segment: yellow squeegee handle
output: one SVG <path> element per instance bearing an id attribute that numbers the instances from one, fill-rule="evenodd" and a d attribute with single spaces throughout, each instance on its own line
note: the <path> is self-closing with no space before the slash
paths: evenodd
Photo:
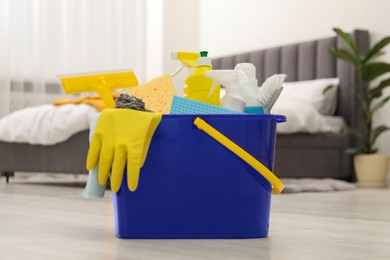
<path id="1" fill-rule="evenodd" d="M 62 85 L 66 94 L 72 94 L 84 92 L 95 92 L 99 94 L 105 104 L 105 108 L 114 108 L 116 104 L 111 91 L 115 89 L 134 87 L 138 85 L 138 81 L 134 73 L 130 70 L 125 70 L 107 71 L 101 72 L 87 73 L 64 75 L 60 75 L 58 76 L 61 80 Z"/>
<path id="2" fill-rule="evenodd" d="M 194 122 L 197 127 L 205 132 L 239 157 L 251 166 L 265 178 L 270 182 L 273 187 L 272 192 L 275 193 L 281 193 L 284 187 L 283 183 L 266 167 L 259 161 L 243 149 L 228 138 L 217 130 L 203 120 L 197 117 Z"/>

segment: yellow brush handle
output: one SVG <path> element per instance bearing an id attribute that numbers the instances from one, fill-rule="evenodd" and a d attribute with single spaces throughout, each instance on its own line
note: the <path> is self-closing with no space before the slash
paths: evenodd
<path id="1" fill-rule="evenodd" d="M 260 162 L 247 152 L 224 135 L 201 119 L 197 117 L 194 122 L 197 127 L 205 132 L 227 148 L 251 166 L 270 182 L 273 187 L 272 192 L 275 193 L 281 193 L 284 187 L 283 183 L 266 167 Z"/>

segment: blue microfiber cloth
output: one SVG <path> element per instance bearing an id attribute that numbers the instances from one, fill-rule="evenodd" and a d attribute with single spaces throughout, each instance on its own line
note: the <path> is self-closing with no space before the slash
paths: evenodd
<path id="1" fill-rule="evenodd" d="M 236 111 L 216 106 L 205 103 L 190 99 L 177 96 L 174 96 L 171 107 L 170 114 L 245 114 L 242 112 Z"/>
<path id="2" fill-rule="evenodd" d="M 85 189 L 84 190 L 80 195 L 81 197 L 86 199 L 95 198 L 103 198 L 106 189 L 106 185 L 100 185 L 98 181 L 98 164 L 97 164 L 92 171 L 89 172 L 88 178 Z M 92 120 L 90 125 L 90 129 L 89 140 L 91 140 L 99 118 L 100 114 L 99 112 Z"/>

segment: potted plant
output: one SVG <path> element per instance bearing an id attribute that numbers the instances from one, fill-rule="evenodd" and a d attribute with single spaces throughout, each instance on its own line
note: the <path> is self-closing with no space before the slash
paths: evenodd
<path id="1" fill-rule="evenodd" d="M 338 28 L 333 28 L 334 31 L 344 44 L 346 48 L 331 48 L 330 53 L 335 57 L 343 60 L 353 65 L 360 79 L 355 86 L 356 99 L 360 109 L 360 115 L 363 119 L 364 125 L 360 129 L 349 127 L 345 127 L 345 132 L 349 133 L 362 140 L 361 145 L 348 149 L 346 152 L 350 154 L 354 154 L 354 161 L 355 171 L 358 182 L 358 186 L 371 187 L 386 187 L 389 159 L 387 155 L 377 153 L 378 149 L 374 147 L 378 137 L 390 128 L 386 125 L 373 126 L 373 119 L 375 113 L 385 105 L 389 101 L 390 96 L 383 97 L 385 89 L 390 86 L 390 77 L 384 78 L 385 74 L 390 73 L 390 64 L 376 59 L 385 53 L 383 50 L 390 42 L 390 37 L 385 37 L 372 46 L 365 55 L 359 52 L 356 43 L 350 35 Z"/>

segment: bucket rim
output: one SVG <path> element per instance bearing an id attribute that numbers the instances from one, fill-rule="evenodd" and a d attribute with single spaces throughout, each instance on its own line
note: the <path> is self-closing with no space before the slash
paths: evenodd
<path id="1" fill-rule="evenodd" d="M 270 114 L 163 114 L 163 118 L 184 118 L 182 119 L 200 117 L 206 119 L 233 119 L 237 118 L 246 119 L 259 119 L 274 120 L 278 123 L 281 123 L 286 122 L 286 116 L 282 115 Z"/>

